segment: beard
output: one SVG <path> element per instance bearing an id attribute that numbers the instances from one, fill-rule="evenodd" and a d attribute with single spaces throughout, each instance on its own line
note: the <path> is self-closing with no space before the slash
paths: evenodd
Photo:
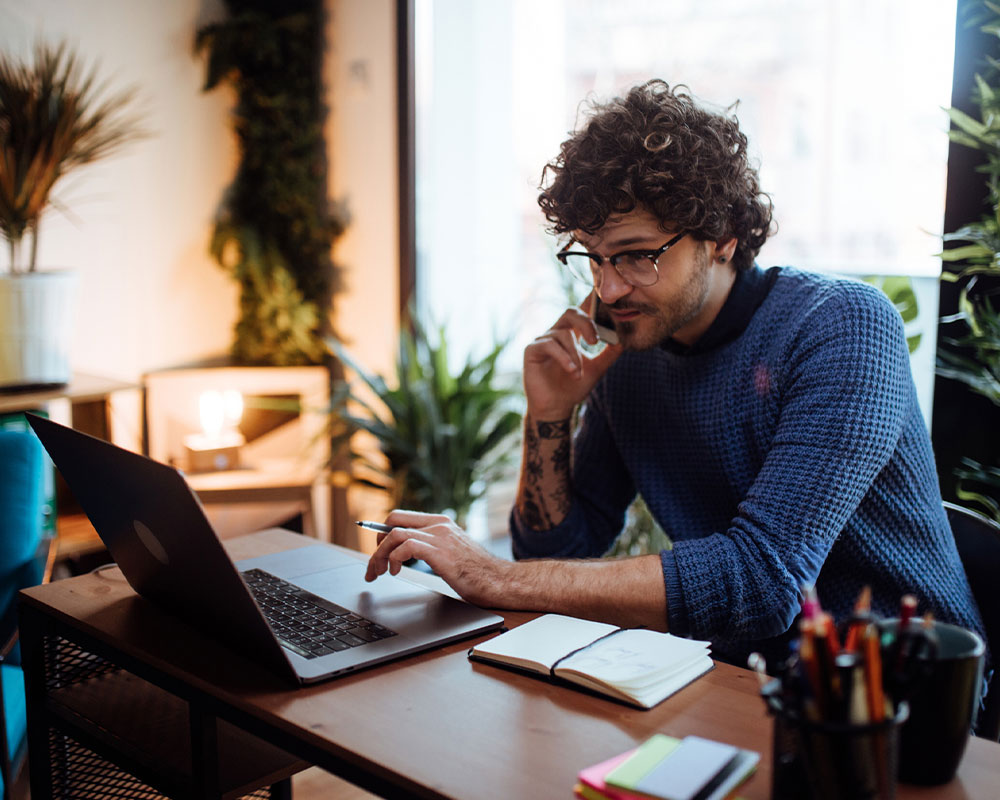
<path id="1" fill-rule="evenodd" d="M 694 267 L 689 278 L 680 288 L 676 295 L 659 305 L 631 301 L 626 297 L 607 307 L 619 310 L 632 310 L 640 312 L 641 316 L 635 321 L 616 322 L 615 326 L 620 342 L 627 350 L 640 351 L 658 347 L 695 318 L 704 308 L 710 292 L 710 274 L 711 262 L 706 245 L 696 250 Z"/>

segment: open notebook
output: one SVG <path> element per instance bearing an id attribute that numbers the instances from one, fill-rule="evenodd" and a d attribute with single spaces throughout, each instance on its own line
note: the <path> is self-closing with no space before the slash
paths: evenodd
<path id="1" fill-rule="evenodd" d="M 502 665 L 568 682 L 642 708 L 651 708 L 714 667 L 707 642 L 692 640 L 644 629 L 624 629 L 608 624 L 553 614 L 546 614 L 473 647 L 468 654 L 471 659 Z"/>

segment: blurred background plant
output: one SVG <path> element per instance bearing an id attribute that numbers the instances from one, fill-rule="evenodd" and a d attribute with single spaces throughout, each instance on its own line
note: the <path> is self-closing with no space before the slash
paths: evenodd
<path id="1" fill-rule="evenodd" d="M 52 197 L 53 188 L 70 172 L 109 156 L 134 139 L 144 136 L 139 120 L 130 110 L 136 99 L 135 88 L 109 94 L 107 84 L 98 80 L 96 65 L 88 69 L 66 42 L 55 46 L 39 42 L 29 63 L 9 54 L 0 54 L 0 238 L 8 240 L 10 273 L 34 272 L 36 268 L 40 220 L 50 206 L 68 214 L 66 206 Z M 22 247 L 30 235 L 30 250 L 25 257 Z"/>
<path id="2" fill-rule="evenodd" d="M 922 333 L 915 330 L 915 324 L 918 319 L 920 310 L 911 278 L 907 276 L 869 276 L 862 279 L 867 283 L 876 287 L 885 293 L 900 314 L 904 323 L 908 348 L 911 355 L 919 348 L 922 337 Z"/>
<path id="3" fill-rule="evenodd" d="M 1000 275 L 1000 85 L 1000 60 L 989 57 L 983 74 L 977 74 L 972 100 L 978 111 L 979 119 L 956 108 L 947 109 L 952 125 L 949 136 L 953 142 L 980 151 L 984 160 L 977 170 L 985 176 L 986 200 L 991 212 L 943 237 L 949 246 L 940 256 L 949 269 L 942 273 L 942 280 L 961 283 L 957 313 L 942 317 L 942 324 L 954 326 L 955 334 L 942 337 L 942 345 L 938 350 L 937 375 L 962 382 L 972 391 L 987 398 L 1000 410 L 1000 316 L 995 303 Z M 984 464 L 970 458 L 962 458 L 954 473 L 959 480 L 955 491 L 959 499 L 976 504 L 1000 522 L 1000 465 Z M 1000 6 L 990 2 L 975 3 L 975 14 L 969 18 L 984 33 L 1000 41 Z"/>
<path id="4" fill-rule="evenodd" d="M 653 517 L 641 495 L 637 494 L 635 499 L 627 510 L 622 532 L 605 555 L 611 557 L 638 555 L 653 553 L 672 548 L 672 543 Z"/>
<path id="5" fill-rule="evenodd" d="M 228 83 L 237 95 L 232 119 L 241 157 L 235 176 L 221 201 L 211 245 L 212 256 L 240 283 L 239 315 L 230 352 L 238 363 L 282 366 L 323 363 L 329 353 L 324 341 L 331 333 L 330 317 L 335 292 L 339 289 L 339 273 L 331 258 L 332 244 L 348 224 L 345 210 L 327 198 L 328 167 L 323 129 L 326 111 L 323 81 L 324 11 L 322 0 L 225 0 L 226 18 L 198 30 L 195 48 L 207 53 L 204 92 Z"/>
<path id="6" fill-rule="evenodd" d="M 452 515 L 459 524 L 466 525 L 470 508 L 486 491 L 491 482 L 506 473 L 516 452 L 522 416 L 523 398 L 519 384 L 498 375 L 497 363 L 508 342 L 498 340 L 482 358 L 470 355 L 457 370 L 450 367 L 445 326 L 435 325 L 432 333 L 416 321 L 401 327 L 395 371 L 391 379 L 366 371 L 339 343 L 330 344 L 343 365 L 360 380 L 360 387 L 344 382 L 337 385 L 331 422 L 336 452 L 350 447 L 353 481 L 390 493 L 392 507 Z M 367 432 L 376 439 L 385 462 L 368 457 L 349 441 L 359 431 Z"/>

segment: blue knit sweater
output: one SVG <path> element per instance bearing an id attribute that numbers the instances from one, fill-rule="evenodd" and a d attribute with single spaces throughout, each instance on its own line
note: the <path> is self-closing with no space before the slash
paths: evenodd
<path id="1" fill-rule="evenodd" d="M 592 557 L 604 554 L 621 530 L 625 511 L 638 491 L 674 546 L 661 554 L 669 629 L 676 634 L 710 640 L 716 656 L 742 664 L 754 648 L 773 659 L 785 656 L 788 631 L 801 608 L 800 585 L 815 583 L 821 603 L 839 622 L 849 616 L 861 587 L 871 585 L 875 614 L 897 616 L 900 596 L 910 591 L 920 598 L 919 612 L 984 633 L 943 509 L 929 437 L 917 403 L 901 317 L 880 291 L 864 284 L 783 268 L 741 336 L 713 350 L 684 356 L 661 349 L 625 353 L 601 379 L 588 400 L 573 446 L 572 507 L 567 520 L 549 531 L 531 532 L 514 511 L 511 518 L 515 557 Z"/>

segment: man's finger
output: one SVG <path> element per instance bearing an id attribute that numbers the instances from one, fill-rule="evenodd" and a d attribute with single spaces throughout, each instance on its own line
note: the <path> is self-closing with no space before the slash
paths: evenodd
<path id="1" fill-rule="evenodd" d="M 365 579 L 370 582 L 386 571 L 390 566 L 390 561 L 393 553 L 407 542 L 413 540 L 423 541 L 432 539 L 431 535 L 417 529 L 396 527 L 390 533 L 382 535 L 383 537 L 377 548 L 370 558 L 366 572 Z"/>
<path id="2" fill-rule="evenodd" d="M 624 347 L 619 344 L 606 344 L 601 352 L 589 358 L 589 366 L 591 370 L 595 370 L 602 375 L 624 352 Z"/>
<path id="3" fill-rule="evenodd" d="M 551 331 L 535 340 L 526 350 L 526 362 L 536 362 L 540 363 L 550 359 L 556 362 L 566 371 L 572 373 L 578 372 L 581 368 L 581 357 L 569 330 Z"/>
<path id="4" fill-rule="evenodd" d="M 413 558 L 424 559 L 433 569 L 433 565 L 428 559 L 435 549 L 429 542 L 412 537 L 393 550 L 389 557 L 388 568 L 391 575 L 398 575 L 404 563 Z"/>
<path id="5" fill-rule="evenodd" d="M 387 516 L 385 520 L 385 524 L 394 526 L 413 528 L 422 528 L 433 524 L 451 520 L 445 515 L 422 512 L 403 509 L 394 509 Z"/>
<path id="6" fill-rule="evenodd" d="M 585 325 L 589 318 L 589 314 L 582 304 L 581 307 L 571 307 L 567 308 L 557 322 L 552 326 L 551 330 L 570 328 L 577 328 Z"/>
<path id="7" fill-rule="evenodd" d="M 401 528 L 394 528 L 391 532 L 379 534 L 380 540 L 378 546 L 369 559 L 365 577 L 367 581 L 371 581 L 384 572 L 388 566 L 388 558 L 393 548 L 406 540 Z"/>

